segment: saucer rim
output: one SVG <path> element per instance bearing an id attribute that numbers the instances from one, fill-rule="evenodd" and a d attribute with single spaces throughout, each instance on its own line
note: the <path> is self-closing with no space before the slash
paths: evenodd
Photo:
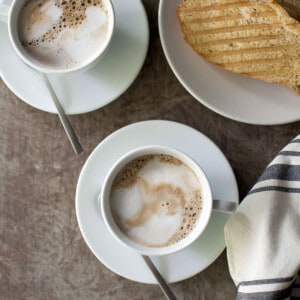
<path id="1" fill-rule="evenodd" d="M 90 250 L 96 257 L 107 269 L 124 278 L 134 281 L 146 284 L 156 284 L 155 278 L 149 278 L 148 281 L 142 280 L 128 276 L 120 271 L 115 266 L 111 266 L 107 261 L 102 259 L 97 253 L 96 249 L 90 244 L 90 237 L 87 236 L 85 232 L 83 223 L 79 215 L 79 205 L 80 183 L 82 179 L 86 174 L 86 170 L 89 166 L 89 162 L 92 161 L 103 144 L 109 143 L 111 139 L 115 138 L 117 135 L 122 134 L 126 131 L 128 127 L 138 126 L 142 126 L 146 123 L 161 123 L 184 127 L 188 130 L 191 130 L 205 138 L 215 147 L 218 149 L 218 153 L 227 165 L 228 169 L 229 175 L 232 179 L 232 186 L 234 190 L 235 197 L 235 201 L 238 205 L 239 201 L 239 195 L 237 182 L 232 168 L 224 154 L 214 142 L 205 135 L 197 130 L 187 125 L 177 122 L 173 121 L 161 120 L 149 120 L 145 121 L 141 121 L 127 125 L 117 130 L 109 135 L 96 146 L 87 159 L 80 173 L 77 184 L 75 199 L 75 204 L 77 221 L 80 229 L 81 234 L 85 242 Z M 195 273 L 193 272 L 188 276 L 178 276 L 177 280 L 168 281 L 171 283 L 174 283 L 182 281 L 190 278 L 203 271 L 211 265 L 222 253 L 226 247 L 225 243 L 224 245 L 216 254 L 211 260 L 210 262 L 205 265 L 205 267 Z M 138 255 L 136 252 L 134 255 Z M 171 254 L 166 256 L 171 256 Z M 186 247 L 188 248 L 192 246 Z M 100 193 L 100 187 L 99 190 Z"/>
<path id="2" fill-rule="evenodd" d="M 97 103 L 86 108 L 84 105 L 76 109 L 77 110 L 71 109 L 65 109 L 65 114 L 70 116 L 83 114 L 91 112 L 101 108 L 116 100 L 129 89 L 136 79 L 141 71 L 144 65 L 149 47 L 150 39 L 150 31 L 149 22 L 145 7 L 143 4 L 142 0 L 134 0 L 134 5 L 138 5 L 141 15 L 140 19 L 145 23 L 145 32 L 142 33 L 144 42 L 143 46 L 143 50 L 140 50 L 141 54 L 140 61 L 135 65 L 137 66 L 135 72 L 132 72 L 130 78 L 122 88 L 118 88 L 118 92 L 110 97 L 106 97 L 104 102 L 102 97 L 100 101 L 96 101 Z M 57 114 L 56 110 L 54 105 L 49 107 L 42 106 L 36 105 L 36 101 L 33 101 L 23 93 L 22 93 L 21 89 L 18 89 L 16 84 L 14 84 L 14 80 L 10 80 L 4 73 L 0 64 L 0 77 L 5 84 L 9 89 L 12 92 L 24 103 L 35 109 L 45 112 L 53 114 Z M 87 70 L 85 70 L 63 75 L 57 74 L 48 74 L 51 82 L 51 78 L 67 78 L 76 74 L 84 73 L 97 67 L 98 64 L 101 64 L 102 59 L 93 66 Z M 18 68 L 31 68 L 16 55 L 16 57 L 18 60 Z M 117 2 L 122 0 L 112 0 L 112 5 L 117 7 L 118 3 Z M 0 21 L 0 27 L 7 25 L 4 22 Z M 8 35 L 8 29 L 5 27 L 6 31 Z M 9 39 L 6 41 L 10 43 Z M 108 56 L 108 53 L 104 54 Z M 114 36 L 116 35 L 114 32 Z"/>

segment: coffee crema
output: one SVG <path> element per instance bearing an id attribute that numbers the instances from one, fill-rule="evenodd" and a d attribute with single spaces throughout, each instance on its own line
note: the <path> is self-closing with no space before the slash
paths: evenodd
<path id="1" fill-rule="evenodd" d="M 202 209 L 202 188 L 199 180 L 193 170 L 181 161 L 174 157 L 169 155 L 159 154 L 141 156 L 129 163 L 119 171 L 113 182 L 110 194 L 110 203 L 113 219 L 123 233 L 132 240 L 142 245 L 150 247 L 162 247 L 174 244 L 183 239 L 193 230 L 200 217 Z"/>
<path id="2" fill-rule="evenodd" d="M 43 66 L 58 69 L 69 69 L 79 66 L 100 53 L 106 45 L 108 37 L 109 27 L 109 16 L 106 6 L 102 0 L 62 0 L 58 1 L 52 0 L 26 0 L 19 15 L 19 23 L 18 28 L 20 41 L 28 55 L 36 62 Z"/>

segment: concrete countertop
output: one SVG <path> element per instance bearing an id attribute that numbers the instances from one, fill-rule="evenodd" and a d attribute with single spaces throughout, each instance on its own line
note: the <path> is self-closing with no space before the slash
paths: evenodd
<path id="1" fill-rule="evenodd" d="M 122 278 L 109 270 L 96 259 L 83 240 L 77 224 L 74 202 L 77 181 L 82 167 L 92 150 L 108 135 L 121 127 L 141 120 L 158 119 L 171 120 L 187 124 L 208 136 L 226 155 L 236 175 L 241 200 L 266 166 L 281 148 L 299 132 L 299 123 L 277 126 L 262 126 L 248 125 L 227 119 L 209 110 L 191 96 L 181 85 L 172 72 L 163 54 L 158 32 L 158 1 L 144 0 L 150 26 L 150 44 L 148 54 L 143 68 L 135 81 L 123 95 L 108 105 L 91 113 L 70 116 L 70 120 L 84 149 L 84 154 L 76 158 L 56 115 L 36 110 L 18 99 L 0 79 L 0 276 L 0 299 L 45 299 L 165 299 L 157 286 L 138 283 Z M 170 285 L 179 299 L 191 299 L 222 300 L 235 298 L 235 287 L 229 273 L 225 251 L 214 263 L 201 273 L 187 280 Z"/>

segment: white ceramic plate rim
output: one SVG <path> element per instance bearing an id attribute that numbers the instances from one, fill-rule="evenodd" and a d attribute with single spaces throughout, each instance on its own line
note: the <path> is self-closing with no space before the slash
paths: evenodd
<path id="1" fill-rule="evenodd" d="M 149 138 L 149 133 L 145 138 L 148 142 L 138 140 L 134 141 L 137 131 L 146 130 L 155 127 L 158 134 L 164 131 L 163 136 L 173 130 L 173 135 L 179 131 L 184 132 L 184 137 L 192 136 L 194 140 L 185 143 L 179 142 L 173 136 L 168 135 L 169 140 L 164 143 L 167 146 L 182 148 L 181 151 L 185 150 L 187 146 L 195 145 L 195 136 L 198 140 L 196 143 L 205 144 L 209 149 L 209 153 L 214 152 L 212 157 L 207 160 L 206 166 L 202 166 L 205 172 L 211 162 L 217 160 L 219 164 L 219 170 L 210 170 L 214 175 L 206 173 L 213 186 L 219 184 L 224 186 L 213 190 L 214 197 L 220 199 L 223 195 L 225 201 L 236 201 L 238 204 L 238 191 L 234 174 L 227 160 L 224 155 L 214 143 L 205 136 L 196 130 L 188 126 L 170 121 L 152 120 L 150 121 L 143 121 L 126 126 L 113 133 L 103 140 L 94 150 L 86 161 L 79 176 L 76 192 L 75 203 L 78 224 L 84 239 L 90 249 L 97 258 L 109 269 L 119 275 L 128 279 L 140 282 L 152 284 L 156 282 L 149 270 L 146 268 L 141 270 L 142 259 L 137 254 L 114 242 L 116 249 L 110 247 L 109 254 L 107 248 L 109 242 L 95 238 L 93 226 L 89 232 L 89 227 L 93 222 L 93 218 L 97 218 L 96 227 L 102 222 L 99 210 L 97 206 L 97 198 L 100 191 L 100 186 L 105 174 L 99 175 L 112 165 L 113 161 L 125 153 L 136 147 L 149 145 L 159 142 L 153 136 Z M 191 246 L 180 252 L 160 258 L 153 257 L 153 260 L 164 276 L 170 283 L 180 281 L 193 276 L 208 267 L 225 249 L 225 245 L 223 227 L 229 216 L 213 215 L 210 224 L 211 228 L 207 230 L 207 234 L 199 239 Z M 176 272 L 165 270 L 161 266 L 167 265 L 171 260 L 180 261 L 184 260 L 184 264 L 186 264 L 186 258 L 182 257 L 184 252 L 192 261 L 192 271 L 189 265 L 186 270 L 176 270 Z M 191 149 L 189 155 L 195 159 L 195 150 L 199 161 L 199 154 L 195 149 Z M 215 242 L 218 247 L 212 251 L 207 249 L 212 241 L 213 246 Z M 105 161 L 95 172 L 95 165 L 98 165 L 102 159 L 111 161 Z M 126 261 L 130 261 L 130 266 L 126 267 L 119 267 Z M 106 259 L 115 251 L 119 253 L 112 258 Z M 201 247 L 204 247 L 205 258 L 199 256 L 202 252 Z M 210 179 L 211 176 L 219 176 L 223 178 L 214 178 L 212 183 Z M 207 238 L 210 231 L 214 232 L 213 237 Z M 203 240 L 209 241 L 207 246 L 202 244 Z M 127 139 L 129 136 L 128 144 L 124 143 L 123 139 Z M 99 178 L 97 180 L 93 178 L 93 174 Z M 193 257 L 198 258 L 198 262 L 193 259 Z M 105 150 L 110 153 L 105 155 Z M 122 145 L 118 147 L 118 142 Z M 230 200 L 225 198 L 230 196 Z M 215 234 L 217 229 L 219 234 Z M 113 239 L 110 235 L 108 239 Z M 211 257 L 207 260 L 207 255 Z M 157 131 L 158 126 L 161 130 Z M 90 209 L 86 209 L 89 205 Z"/>
<path id="2" fill-rule="evenodd" d="M 190 46 L 185 43 L 176 15 L 176 8 L 182 0 L 160 0 L 158 22 L 159 20 L 159 33 L 164 53 L 171 68 L 177 78 L 184 87 L 194 98 L 213 111 L 225 117 L 241 122 L 259 125 L 276 125 L 289 123 L 300 120 L 300 97 L 295 94 L 288 88 L 239 75 L 224 70 L 207 62 L 193 51 Z M 203 83 L 201 91 L 198 78 L 205 81 L 205 77 L 209 77 L 208 81 Z"/>

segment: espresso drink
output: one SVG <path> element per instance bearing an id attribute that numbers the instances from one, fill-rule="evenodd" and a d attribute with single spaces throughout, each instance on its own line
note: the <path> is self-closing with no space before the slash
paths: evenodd
<path id="1" fill-rule="evenodd" d="M 172 245 L 184 238 L 193 230 L 201 214 L 202 206 L 202 189 L 199 180 L 194 172 L 185 164 L 173 156 L 157 154 L 140 157 L 127 164 L 118 174 L 113 183 L 110 195 L 110 204 L 113 217 L 116 223 L 124 234 L 134 241 L 142 245 L 153 247 L 160 247 Z"/>
<path id="2" fill-rule="evenodd" d="M 67 69 L 79 66 L 102 51 L 107 42 L 108 36 L 109 17 L 107 9 L 102 0 L 34 0 L 26 0 L 21 10 L 19 18 L 19 34 L 20 40 L 26 51 L 35 62 L 43 66 L 58 69 Z"/>

